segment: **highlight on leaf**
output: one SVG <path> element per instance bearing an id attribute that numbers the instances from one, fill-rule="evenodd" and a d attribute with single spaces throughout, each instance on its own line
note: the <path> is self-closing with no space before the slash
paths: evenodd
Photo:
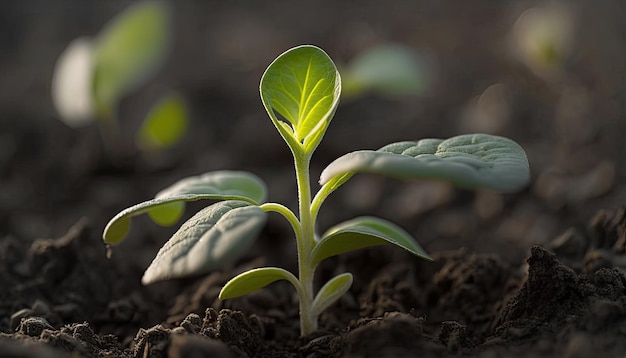
<path id="1" fill-rule="evenodd" d="M 321 174 L 320 183 L 324 184 L 336 176 L 348 173 L 375 173 L 402 179 L 414 179 L 443 180 L 464 188 L 482 188 L 505 192 L 513 192 L 521 189 L 528 183 L 530 176 L 528 161 L 524 150 L 515 142 L 507 138 L 485 134 L 470 134 L 453 137 L 447 140 L 435 139 L 426 139 L 413 142 L 409 141 L 390 144 L 376 151 L 358 151 L 347 154 L 333 161 Z"/>

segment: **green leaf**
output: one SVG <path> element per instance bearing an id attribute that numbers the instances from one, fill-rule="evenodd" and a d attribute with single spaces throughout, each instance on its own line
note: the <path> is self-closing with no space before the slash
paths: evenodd
<path id="1" fill-rule="evenodd" d="M 187 130 L 188 116 L 187 105 L 181 96 L 175 93 L 173 93 L 163 97 L 155 104 L 146 117 L 142 125 L 137 134 L 137 143 L 139 148 L 145 151 L 152 151 L 169 148 L 179 143 Z"/>
<path id="2" fill-rule="evenodd" d="M 423 65 L 417 55 L 413 50 L 405 46 L 394 44 L 384 44 L 364 51 L 355 58 L 342 73 L 344 80 L 344 94 L 355 95 L 371 90 L 384 95 L 394 96 L 411 95 L 419 94 L 426 87 L 426 79 L 422 69 Z"/>
<path id="3" fill-rule="evenodd" d="M 170 46 L 171 28 L 170 9 L 165 2 L 145 0 L 136 3 L 110 21 L 100 33 L 97 38 L 94 50 L 94 63 L 93 92 L 98 112 L 111 112 L 116 106 L 120 98 L 143 83 L 161 65 Z"/>
<path id="4" fill-rule="evenodd" d="M 333 278 L 324 285 L 317 294 L 311 306 L 312 315 L 317 316 L 335 302 L 346 293 L 351 286 L 353 281 L 353 276 L 349 273 L 344 273 Z"/>
<path id="5" fill-rule="evenodd" d="M 166 242 L 145 272 L 142 281 L 143 285 L 162 280 L 206 273 L 228 262 L 236 260 L 249 248 L 265 223 L 267 214 L 260 208 L 243 201 L 228 200 L 216 203 L 202 210 L 182 225 L 180 229 Z"/>
<path id="6" fill-rule="evenodd" d="M 324 169 L 319 183 L 324 184 L 339 175 L 358 172 L 382 174 L 403 179 L 418 179 L 443 180 L 464 188 L 483 188 L 506 192 L 518 191 L 528 184 L 530 177 L 529 164 L 524 150 L 515 142 L 506 138 L 484 134 L 467 134 L 445 140 L 437 139 L 426 139 L 415 142 L 404 142 L 394 143 L 375 151 L 358 151 L 347 154 L 337 159 Z"/>
<path id="7" fill-rule="evenodd" d="M 276 281 L 283 280 L 287 280 L 299 288 L 299 283 L 296 277 L 289 272 L 281 268 L 271 267 L 267 267 L 263 268 L 257 268 L 240 274 L 229 281 L 222 289 L 219 295 L 219 299 L 222 300 L 234 298 L 245 295 L 264 287 Z"/>
<path id="8" fill-rule="evenodd" d="M 393 244 L 404 249 L 421 258 L 428 260 L 433 260 L 406 231 L 394 224 L 385 220 L 374 217 L 360 217 L 345 222 L 330 229 L 324 234 L 311 253 L 312 263 L 314 265 L 327 258 L 347 252 L 371 246 L 387 244 Z"/>
<path id="9" fill-rule="evenodd" d="M 285 52 L 272 62 L 265 72 L 261 80 L 260 89 L 262 101 L 273 122 L 283 137 L 291 147 L 304 145 L 308 154 L 317 147 L 331 120 L 338 105 L 341 92 L 341 81 L 340 76 L 333 62 L 325 52 L 316 46 L 305 45 L 293 48 Z M 290 126 L 282 125 L 284 119 Z"/>
<path id="10" fill-rule="evenodd" d="M 126 236 L 130 228 L 130 219 L 134 216 L 147 212 L 153 221 L 162 226 L 170 226 L 177 222 L 183 214 L 185 202 L 207 199 L 214 200 L 241 200 L 257 205 L 265 200 L 266 188 L 262 180 L 253 174 L 240 171 L 216 171 L 206 173 L 202 175 L 185 178 L 158 193 L 155 198 L 128 208 L 117 214 L 107 225 L 103 234 L 103 238 L 106 243 L 113 244 L 120 243 Z"/>

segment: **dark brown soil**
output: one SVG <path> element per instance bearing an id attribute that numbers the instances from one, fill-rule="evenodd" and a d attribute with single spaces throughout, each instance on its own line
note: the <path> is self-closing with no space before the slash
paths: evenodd
<path id="1" fill-rule="evenodd" d="M 626 356 L 626 170 L 624 164 L 626 121 L 626 8 L 620 1 L 571 5 L 577 21 L 576 43 L 556 77 L 536 75 L 512 54 L 510 30 L 517 17 L 533 3 L 475 1 L 471 2 L 393 1 L 385 3 L 313 2 L 182 2 L 176 4 L 176 45 L 171 59 L 157 78 L 122 103 L 120 112 L 128 142 L 151 101 L 170 88 L 182 92 L 193 108 L 192 129 L 184 143 L 171 152 L 154 158 L 130 151 L 112 160 L 106 153 L 96 126 L 74 130 L 59 122 L 50 102 L 50 80 L 55 59 L 72 38 L 96 33 L 105 21 L 129 4 L 126 0 L 101 3 L 65 0 L 51 4 L 33 0 L 0 3 L 0 204 L 0 357 L 483 357 L 622 357 Z M 356 278 L 350 292 L 320 316 L 320 329 L 308 337 L 299 337 L 298 306 L 292 287 L 280 282 L 247 296 L 223 302 L 217 299 L 220 288 L 231 276 L 250 268 L 273 264 L 296 272 L 295 247 L 287 224 L 273 216 L 249 254 L 232 266 L 205 276 L 141 286 L 140 277 L 158 249 L 176 228 L 157 228 L 145 218 L 137 218 L 127 241 L 112 250 L 110 260 L 100 235 L 106 222 L 121 209 L 152 197 L 158 190 L 185 176 L 223 168 L 253 171 L 268 182 L 271 200 L 296 207 L 291 157 L 264 112 L 257 94 L 259 77 L 270 61 L 287 48 L 307 42 L 321 46 L 341 65 L 369 46 L 386 42 L 402 43 L 429 54 L 436 66 L 430 69 L 437 81 L 417 98 L 392 99 L 371 95 L 343 101 L 313 162 L 313 178 L 331 160 L 351 150 L 377 148 L 389 142 L 483 131 L 512 137 L 528 151 L 533 181 L 522 193 L 504 195 L 456 190 L 437 183 L 404 183 L 373 176 L 357 176 L 328 200 L 320 215 L 320 229 L 358 215 L 377 215 L 393 221 L 410 231 L 435 259 L 426 263 L 392 247 L 371 248 L 325 260 L 317 272 L 318 284 L 339 273 L 352 272 Z M 505 92 L 484 92 L 494 83 Z M 187 217 L 203 206 L 188 205 Z M 492 116 L 490 123 L 475 119 Z"/>

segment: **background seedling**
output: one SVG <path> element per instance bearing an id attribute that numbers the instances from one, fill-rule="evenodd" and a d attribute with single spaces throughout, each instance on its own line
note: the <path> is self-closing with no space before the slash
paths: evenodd
<path id="1" fill-rule="evenodd" d="M 322 260 L 343 253 L 374 245 L 393 244 L 424 260 L 432 259 L 407 232 L 391 222 L 376 217 L 358 217 L 332 227 L 319 237 L 315 235 L 316 220 L 321 206 L 330 194 L 359 172 L 376 173 L 404 179 L 421 179 L 444 180 L 466 188 L 482 187 L 506 192 L 521 189 L 529 181 L 529 166 L 523 149 L 512 140 L 484 134 L 463 135 L 445 140 L 437 139 L 393 143 L 375 151 L 368 150 L 349 153 L 337 159 L 322 172 L 319 191 L 312 197 L 309 164 L 313 153 L 324 136 L 338 105 L 341 92 L 341 78 L 333 62 L 325 52 L 315 46 L 298 46 L 280 55 L 265 71 L 260 84 L 261 99 L 273 123 L 293 154 L 299 201 L 298 215 L 282 204 L 265 202 L 265 185 L 257 176 L 246 172 L 224 171 L 213 172 L 181 180 L 158 194 L 153 199 L 123 210 L 109 222 L 102 235 L 107 244 L 118 244 L 129 231 L 131 217 L 147 212 L 157 224 L 172 225 L 180 218 L 186 202 L 204 199 L 222 200 L 200 211 L 183 225 L 161 249 L 142 277 L 143 284 L 188 275 L 205 273 L 239 257 L 250 245 L 263 226 L 269 211 L 283 215 L 293 228 L 297 243 L 298 277 L 283 268 L 267 267 L 247 271 L 230 280 L 220 291 L 220 300 L 244 295 L 279 280 L 286 280 L 294 286 L 299 297 L 301 334 L 306 335 L 316 330 L 319 314 L 340 298 L 351 286 L 352 274 L 344 273 L 332 278 L 316 292 L 313 286 L 313 278 L 317 266 Z"/>
<path id="2" fill-rule="evenodd" d="M 115 156 L 120 150 L 122 136 L 119 126 L 118 109 L 121 99 L 134 91 L 154 75 L 166 59 L 171 44 L 171 11 L 165 2 L 145 0 L 134 4 L 109 22 L 94 39 L 82 37 L 70 43 L 57 61 L 52 83 L 52 98 L 60 119 L 70 127 L 78 127 L 96 121 L 100 126 L 105 144 L 110 154 Z M 176 143 L 185 131 L 187 114 L 185 103 L 178 95 L 171 94 L 158 101 L 147 116 L 138 134 L 137 144 L 139 149 L 152 152 L 160 148 L 166 148 Z"/>

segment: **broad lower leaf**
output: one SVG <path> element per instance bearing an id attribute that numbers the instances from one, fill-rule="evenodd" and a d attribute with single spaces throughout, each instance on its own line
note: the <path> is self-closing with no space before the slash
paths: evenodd
<path id="1" fill-rule="evenodd" d="M 264 287 L 276 281 L 282 280 L 286 280 L 298 287 L 299 285 L 297 278 L 289 272 L 281 268 L 271 267 L 267 267 L 263 268 L 257 268 L 240 274 L 229 281 L 222 289 L 219 295 L 219 299 L 222 300 L 234 298 L 245 295 Z"/>
<path id="2" fill-rule="evenodd" d="M 91 92 L 93 65 L 93 44 L 91 40 L 87 38 L 78 38 L 71 42 L 58 59 L 55 65 L 54 73 L 52 81 L 52 101 L 59 115 L 59 119 L 69 126 L 74 127 L 79 127 L 88 124 L 94 120 L 93 103 Z"/>
<path id="3" fill-rule="evenodd" d="M 385 220 L 374 217 L 360 217 L 345 222 L 330 229 L 324 234 L 311 253 L 312 257 L 312 263 L 315 265 L 326 258 L 347 252 L 371 246 L 387 244 L 392 244 L 402 248 L 419 257 L 427 260 L 431 260 L 430 256 L 426 253 L 414 239 L 406 231 L 394 224 Z"/>
<path id="4" fill-rule="evenodd" d="M 99 112 L 112 111 L 121 97 L 131 90 L 138 86 L 154 72 L 164 60 L 170 44 L 171 21 L 170 10 L 165 2 L 154 0 L 145 0 L 136 3 L 120 14 L 107 24 L 97 37 L 94 53 L 94 64 L 93 93 Z"/>
<path id="5" fill-rule="evenodd" d="M 171 147 L 179 143 L 187 130 L 188 116 L 187 105 L 180 95 L 173 93 L 165 96 L 158 101 L 149 112 L 141 126 L 137 134 L 137 141 L 138 147 L 145 151 L 152 151 L 164 149 Z"/>
<path id="6" fill-rule="evenodd" d="M 162 226 L 170 226 L 177 222 L 184 212 L 185 202 L 207 199 L 214 200 L 241 200 L 256 205 L 265 200 L 266 188 L 262 180 L 253 174 L 240 171 L 215 171 L 196 176 L 183 179 L 157 194 L 155 198 L 128 208 L 117 214 L 107 225 L 103 234 L 104 242 L 111 244 L 117 244 L 125 238 L 130 228 L 130 221 L 132 217 L 144 213 L 148 213 L 153 221 Z"/>
<path id="7" fill-rule="evenodd" d="M 142 284 L 147 284 L 162 280 L 206 273 L 238 258 L 248 249 L 262 228 L 266 220 L 266 214 L 260 207 L 241 201 L 228 200 L 216 203 L 200 211 L 185 223 L 181 227 L 165 244 L 147 269 L 142 279 Z"/>
<path id="8" fill-rule="evenodd" d="M 446 181 L 465 188 L 483 188 L 505 192 L 511 192 L 519 190 L 526 186 L 530 179 L 529 164 L 524 150 L 515 142 L 506 138 L 484 134 L 467 134 L 445 140 L 437 139 L 426 139 L 415 142 L 401 142 L 388 145 L 376 151 L 358 151 L 347 154 L 332 162 L 322 173 L 320 181 L 323 185 L 334 177 L 347 173 L 376 173 L 403 179 L 425 179 Z"/>
<path id="9" fill-rule="evenodd" d="M 341 90 L 341 81 L 340 76 L 333 62 L 325 52 L 316 46 L 304 45 L 288 50 L 271 63 L 265 72 L 261 80 L 260 89 L 262 101 L 270 117 L 281 134 L 290 146 L 297 145 L 305 145 L 307 152 L 312 152 L 318 145 L 330 122 L 339 102 Z M 287 122 L 289 126 L 281 124 L 283 120 Z"/>
<path id="10" fill-rule="evenodd" d="M 335 302 L 346 293 L 351 286 L 353 281 L 353 276 L 349 273 L 344 273 L 333 278 L 324 285 L 317 294 L 312 304 L 311 309 L 313 313 L 312 316 L 317 316 Z"/>

